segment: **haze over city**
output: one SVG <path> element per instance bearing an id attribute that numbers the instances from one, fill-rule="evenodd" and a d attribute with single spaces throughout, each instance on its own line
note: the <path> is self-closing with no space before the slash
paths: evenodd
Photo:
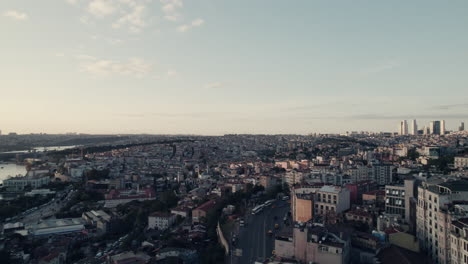
<path id="1" fill-rule="evenodd" d="M 237 1 L 127 0 L 63 0 L 47 1 L 5 0 L 0 3 L 0 29 L 3 33 L 0 66 L 2 70 L 1 79 L 0 128 L 5 132 L 29 133 L 33 132 L 60 133 L 73 131 L 87 133 L 146 133 L 218 135 L 228 133 L 341 133 L 347 131 L 397 131 L 397 123 L 403 119 L 417 119 L 420 124 L 435 120 L 446 120 L 447 129 L 456 130 L 460 122 L 467 120 L 468 37 L 466 33 L 468 5 L 467 1 L 343 1 L 339 3 L 327 1 Z"/>

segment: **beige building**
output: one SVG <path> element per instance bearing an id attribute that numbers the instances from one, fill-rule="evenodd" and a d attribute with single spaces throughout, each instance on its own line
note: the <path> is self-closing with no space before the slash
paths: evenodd
<path id="1" fill-rule="evenodd" d="M 468 168 L 468 157 L 455 157 L 454 160 L 454 164 L 455 168 L 459 168 L 463 169 L 464 168 Z"/>

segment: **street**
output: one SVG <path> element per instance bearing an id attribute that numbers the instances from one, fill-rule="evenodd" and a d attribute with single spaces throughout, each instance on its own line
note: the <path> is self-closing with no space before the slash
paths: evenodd
<path id="1" fill-rule="evenodd" d="M 66 197 L 62 199 L 57 197 L 53 200 L 31 212 L 27 214 L 20 216 L 17 220 L 27 224 L 32 223 L 38 222 L 39 220 L 47 218 L 54 215 L 57 212 L 64 206 L 65 206 L 71 198 L 73 194 L 72 188 L 68 188 L 59 194 L 66 193 Z"/>
<path id="2" fill-rule="evenodd" d="M 258 258 L 263 260 L 271 256 L 274 248 L 274 237 L 277 230 L 275 230 L 275 224 L 279 224 L 280 228 L 278 230 L 284 225 L 283 218 L 290 209 L 290 205 L 286 202 L 282 201 L 275 201 L 272 205 L 267 207 L 261 212 L 256 215 L 249 214 L 245 219 L 247 224 L 245 227 L 240 227 L 238 243 L 236 248 L 242 249 L 242 257 L 234 257 L 232 260 L 233 263 L 244 263 L 249 264 L 254 263 Z M 270 229 L 274 233 L 271 235 L 267 234 Z M 275 215 L 277 219 L 275 221 Z"/>

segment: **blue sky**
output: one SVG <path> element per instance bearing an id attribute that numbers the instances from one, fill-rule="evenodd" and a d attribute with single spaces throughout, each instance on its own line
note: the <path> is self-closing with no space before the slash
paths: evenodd
<path id="1" fill-rule="evenodd" d="M 434 119 L 445 119 L 448 129 L 455 129 L 461 121 L 468 121 L 468 2 L 460 0 L 448 1 L 392 1 L 234 0 L 2 0 L 0 4 L 0 30 L 3 34 L 0 55 L 1 78 L 0 129 L 4 131 L 28 132 L 145 133 L 184 133 L 207 134 L 240 133 L 282 133 L 341 132 L 355 130 L 396 131 L 399 120 L 417 118 L 420 127 Z"/>

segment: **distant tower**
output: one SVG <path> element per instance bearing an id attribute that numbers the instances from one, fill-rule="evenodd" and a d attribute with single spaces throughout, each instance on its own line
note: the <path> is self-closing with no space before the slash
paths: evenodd
<path id="1" fill-rule="evenodd" d="M 441 120 L 440 123 L 440 135 L 445 135 L 446 130 L 445 129 L 445 120 Z"/>
<path id="2" fill-rule="evenodd" d="M 459 131 L 464 131 L 465 130 L 464 126 L 464 122 L 461 122 L 460 126 L 459 127 Z"/>
<path id="3" fill-rule="evenodd" d="M 408 125 L 406 120 L 402 120 L 400 123 L 399 130 L 399 135 L 408 135 Z"/>
<path id="4" fill-rule="evenodd" d="M 429 128 L 430 130 L 430 134 L 436 135 L 440 135 L 441 133 L 441 122 L 439 121 L 431 121 L 430 124 Z"/>
<path id="5" fill-rule="evenodd" d="M 418 129 L 417 124 L 415 119 L 413 119 L 412 122 L 412 127 L 411 134 L 414 135 L 418 135 Z"/>

